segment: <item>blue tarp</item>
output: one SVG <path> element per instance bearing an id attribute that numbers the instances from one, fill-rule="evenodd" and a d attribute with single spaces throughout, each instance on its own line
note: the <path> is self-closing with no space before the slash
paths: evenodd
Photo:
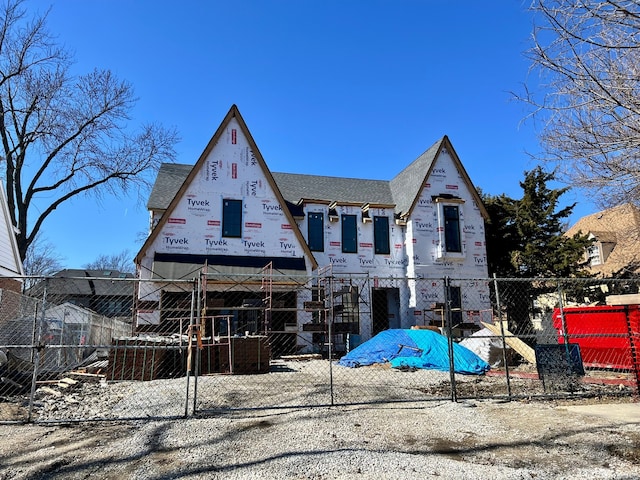
<path id="1" fill-rule="evenodd" d="M 347 367 L 356 367 L 389 362 L 393 368 L 409 368 L 432 369 L 444 371 L 449 371 L 448 338 L 430 330 L 414 330 L 392 329 L 382 332 L 353 350 L 339 360 L 338 364 Z M 482 374 L 490 369 L 490 365 L 468 349 L 454 342 L 453 346 L 454 354 L 454 369 L 456 373 L 469 374 Z"/>

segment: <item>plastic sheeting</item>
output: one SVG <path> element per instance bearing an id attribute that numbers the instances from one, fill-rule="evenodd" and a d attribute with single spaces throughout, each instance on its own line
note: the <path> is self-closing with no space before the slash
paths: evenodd
<path id="1" fill-rule="evenodd" d="M 391 329 L 382 332 L 353 350 L 339 360 L 337 364 L 347 367 L 356 367 L 389 362 L 393 368 L 409 368 L 432 369 L 444 371 L 449 371 L 448 339 L 444 336 L 429 330 L 413 330 Z M 454 342 L 454 372 L 465 374 L 482 374 L 490 369 L 490 365 L 468 349 Z"/>
<path id="2" fill-rule="evenodd" d="M 501 338 L 486 328 L 484 328 L 462 340 L 459 344 L 470 350 L 492 366 L 492 368 L 504 366 L 504 356 L 510 359 L 511 353 L 508 346 L 503 347 L 503 342 Z M 506 350 L 503 355 L 503 348 Z"/>

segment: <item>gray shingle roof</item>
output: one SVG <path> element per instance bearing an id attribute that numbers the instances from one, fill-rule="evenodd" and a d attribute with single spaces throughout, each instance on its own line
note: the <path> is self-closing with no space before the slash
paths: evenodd
<path id="1" fill-rule="evenodd" d="M 390 187 L 396 207 L 396 212 L 404 214 L 408 212 L 421 189 L 427 174 L 444 139 L 444 136 L 404 169 L 389 182 Z"/>
<path id="2" fill-rule="evenodd" d="M 273 172 L 272 175 L 285 200 L 295 204 L 302 199 L 344 202 L 350 203 L 396 205 L 396 213 L 407 213 L 421 189 L 427 174 L 444 138 L 443 137 L 397 175 L 391 181 L 381 180 L 373 180 L 326 176 Z M 147 205 L 149 210 L 163 210 L 167 208 L 193 167 L 193 165 L 166 163 L 161 165 Z"/>
<path id="3" fill-rule="evenodd" d="M 123 296 L 131 296 L 131 288 L 130 284 L 118 282 L 114 282 L 107 279 L 131 279 L 135 276 L 131 273 L 122 272 L 115 270 L 96 270 L 74 269 L 65 269 L 58 272 L 46 283 L 47 293 L 52 295 Z M 44 282 L 39 282 L 32 287 L 29 291 L 29 295 L 36 296 L 42 294 L 45 284 Z"/>
<path id="4" fill-rule="evenodd" d="M 385 204 L 390 205 L 394 203 L 389 186 L 389 182 L 382 180 L 372 180 L 310 175 L 273 172 L 272 175 L 284 198 L 292 203 L 296 203 L 302 199 L 307 199 L 344 202 Z"/>
<path id="5" fill-rule="evenodd" d="M 156 181 L 152 189 L 147 205 L 148 210 L 162 210 L 166 209 L 182 185 L 184 181 L 193 167 L 193 165 L 180 164 L 174 163 L 163 163 L 160 168 L 157 175 Z"/>

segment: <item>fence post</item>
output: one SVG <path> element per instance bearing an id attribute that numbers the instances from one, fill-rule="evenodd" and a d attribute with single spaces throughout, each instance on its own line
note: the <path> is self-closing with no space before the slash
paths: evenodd
<path id="1" fill-rule="evenodd" d="M 330 405 L 334 407 L 334 384 L 332 362 L 332 352 L 333 346 L 332 337 L 333 333 L 332 328 L 334 316 L 334 300 L 335 290 L 333 271 L 330 272 L 329 283 L 330 307 L 327 319 L 327 310 L 325 307 L 325 314 L 327 329 L 327 335 L 329 367 L 330 398 Z"/>
<path id="2" fill-rule="evenodd" d="M 451 304 L 450 279 L 448 276 L 444 278 L 445 308 L 445 313 L 446 329 L 448 344 L 449 368 L 451 387 L 451 402 L 457 402 L 457 393 L 455 375 L 455 366 L 453 344 L 452 319 L 451 310 Z"/>
<path id="3" fill-rule="evenodd" d="M 194 279 L 194 283 L 192 293 L 192 306 L 190 316 L 190 326 L 188 330 L 188 347 L 191 356 L 194 350 L 193 343 L 193 334 L 196 330 L 196 327 L 199 321 L 201 325 L 197 328 L 202 328 L 202 323 L 206 321 L 204 317 L 206 310 L 206 291 L 208 278 L 207 277 L 208 269 L 205 265 L 197 279 Z M 200 354 L 197 343 L 195 350 L 197 352 L 195 361 L 194 376 L 194 387 L 193 406 L 192 411 L 195 416 L 197 409 L 199 363 Z M 231 353 L 231 341 L 229 341 L 229 350 Z M 230 368 L 232 368 L 232 362 L 230 362 Z M 189 364 L 189 372 L 192 366 Z M 212 329 L 212 338 L 214 333 Z M 195 303 L 195 310 L 193 307 Z"/>
<path id="4" fill-rule="evenodd" d="M 640 335 L 635 330 L 632 325 L 629 308 L 628 305 L 625 309 L 625 315 L 630 352 L 630 358 L 632 362 L 636 385 L 636 396 L 640 395 L 640 369 L 639 364 L 640 360 L 639 356 L 640 348 L 640 344 L 638 344 L 638 340 L 640 340 Z"/>
<path id="5" fill-rule="evenodd" d="M 494 272 L 493 279 L 496 302 L 497 317 L 500 324 L 501 337 L 502 343 L 502 353 L 503 361 L 505 368 L 505 375 L 507 386 L 507 392 L 509 401 L 513 400 L 512 399 L 512 394 L 510 382 L 510 375 L 508 361 L 506 352 L 506 348 L 507 348 L 504 330 L 504 323 L 501 316 L 501 309 L 500 294 L 496 277 Z"/>
<path id="6" fill-rule="evenodd" d="M 191 372 L 192 338 L 192 329 L 195 322 L 195 317 L 194 313 L 196 300 L 195 289 L 198 288 L 197 280 L 194 279 L 194 284 L 192 288 L 191 298 L 189 326 L 187 329 L 188 337 L 187 350 L 188 348 L 187 357 L 187 361 L 185 362 L 186 368 L 186 383 L 185 406 L 184 418 L 188 416 L 189 394 L 189 388 Z M 194 402 L 193 412 L 195 415 L 196 403 L 196 396 L 194 391 Z M 181 326 L 180 331 L 180 335 L 182 336 L 183 329 Z M 181 341 L 179 345 L 183 345 Z"/>
<path id="7" fill-rule="evenodd" d="M 31 346 L 32 346 L 30 354 L 30 360 L 33 364 L 35 360 L 35 349 L 33 348 L 38 338 L 39 333 L 38 332 L 38 327 L 39 323 L 38 318 L 40 312 L 38 308 L 40 303 L 35 303 L 35 306 L 33 316 L 32 334 L 31 339 Z"/>
<path id="8" fill-rule="evenodd" d="M 566 320 L 564 310 L 563 294 L 560 280 L 558 280 L 557 290 L 558 294 L 558 304 L 561 320 L 563 334 L 564 344 L 568 346 L 569 342 L 569 337 L 567 329 Z"/>
<path id="9" fill-rule="evenodd" d="M 45 279 L 45 283 L 43 291 L 42 302 L 41 319 L 36 329 L 36 340 L 32 345 L 32 353 L 35 349 L 35 353 L 33 363 L 33 372 L 29 403 L 27 422 L 30 423 L 32 418 L 37 381 L 41 352 L 44 348 L 44 346 L 41 342 L 42 338 L 42 328 L 45 321 L 47 290 L 49 279 Z"/>

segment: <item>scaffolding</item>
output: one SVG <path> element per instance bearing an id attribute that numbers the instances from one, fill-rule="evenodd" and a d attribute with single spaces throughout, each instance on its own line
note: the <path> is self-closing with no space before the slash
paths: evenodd
<path id="1" fill-rule="evenodd" d="M 273 298 L 273 263 L 269 262 L 261 271 L 261 289 L 263 293 L 262 303 L 264 308 L 263 331 L 265 335 L 270 331 L 272 302 Z"/>
<path id="2" fill-rule="evenodd" d="M 326 357 L 334 357 L 347 352 L 355 338 L 359 342 L 361 327 L 368 331 L 367 320 L 371 315 L 371 298 L 369 298 L 369 275 L 341 273 L 336 276 L 332 264 L 318 269 L 311 274 L 279 271 L 269 262 L 252 273 L 224 272 L 206 264 L 201 265 L 197 285 L 193 288 L 196 293 L 195 318 L 190 324 L 189 333 L 180 328 L 176 319 L 187 318 L 191 309 L 191 292 L 172 288 L 158 288 L 161 321 L 158 332 L 169 336 L 180 334 L 193 338 L 194 348 L 202 348 L 204 340 L 216 337 L 245 337 L 262 336 L 267 338 L 273 359 L 294 355 L 311 354 L 321 354 Z M 195 353 L 190 351 L 192 364 Z M 220 318 L 224 325 L 219 327 Z M 360 319 L 364 315 L 364 325 Z"/>

